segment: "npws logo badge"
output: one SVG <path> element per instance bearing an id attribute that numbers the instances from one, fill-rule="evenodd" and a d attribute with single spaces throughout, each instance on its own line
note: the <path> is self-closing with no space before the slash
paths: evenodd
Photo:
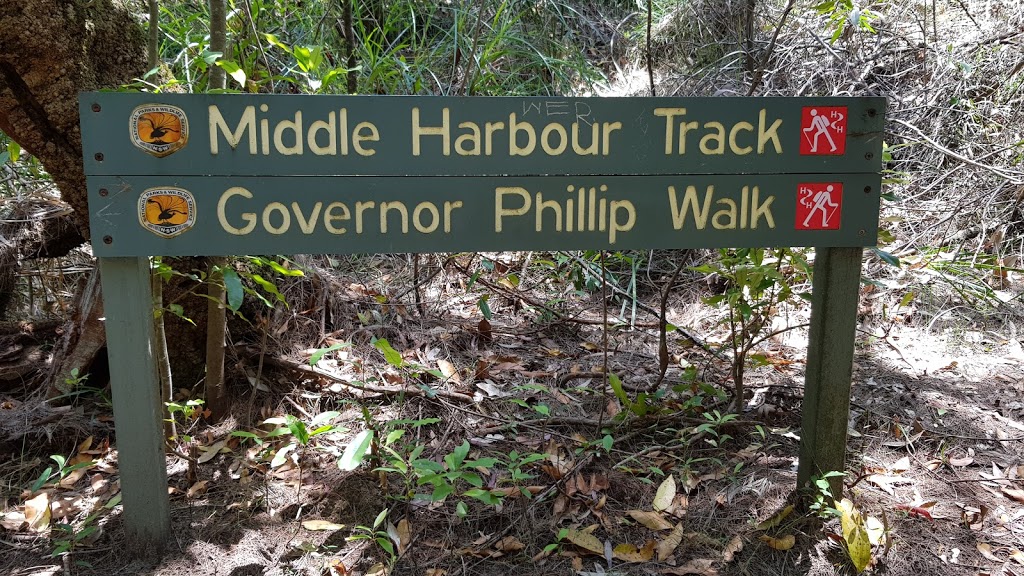
<path id="1" fill-rule="evenodd" d="M 148 230 L 161 237 L 170 238 L 178 235 L 188 230 L 194 225 L 196 217 L 195 201 L 191 193 L 183 189 L 171 187 L 149 188 L 141 194 L 138 205 L 139 223 Z"/>
<path id="2" fill-rule="evenodd" d="M 184 147 L 188 138 L 188 122 L 185 113 L 179 108 L 173 106 L 158 104 L 138 106 L 132 113 L 130 119 L 130 133 L 133 144 L 137 147 L 156 157 L 165 157 Z"/>

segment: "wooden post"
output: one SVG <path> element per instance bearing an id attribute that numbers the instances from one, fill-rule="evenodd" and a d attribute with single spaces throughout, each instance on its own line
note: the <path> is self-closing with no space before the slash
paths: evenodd
<path id="1" fill-rule="evenodd" d="M 123 507 L 123 523 L 132 556 L 150 557 L 159 555 L 170 532 L 170 519 L 162 420 L 163 412 L 159 382 L 153 348 L 153 312 L 149 261 L 144 257 L 129 257 L 100 258 L 99 263 L 103 293 L 107 342 Z"/>
<path id="2" fill-rule="evenodd" d="M 854 346 L 862 255 L 863 248 L 819 248 L 815 250 L 810 325 L 797 485 L 801 489 L 814 476 L 819 476 L 832 471 L 844 472 Z M 833 496 L 840 499 L 842 492 L 842 477 L 832 477 L 830 481 Z"/>

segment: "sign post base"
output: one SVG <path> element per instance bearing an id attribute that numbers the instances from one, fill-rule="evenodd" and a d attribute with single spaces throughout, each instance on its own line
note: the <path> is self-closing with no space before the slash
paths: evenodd
<path id="1" fill-rule="evenodd" d="M 101 276 L 111 385 L 118 453 L 118 464 L 124 510 L 123 523 L 130 550 L 137 554 L 158 556 L 170 534 L 170 518 L 162 419 L 164 413 L 152 345 L 153 318 L 149 260 L 144 257 L 102 258 L 97 259 Z"/>
<path id="2" fill-rule="evenodd" d="M 815 249 L 815 260 L 813 269 L 812 302 L 803 405 L 797 486 L 801 488 L 815 476 L 820 477 L 829 472 L 845 470 L 845 458 L 859 287 L 863 248 L 824 248 L 820 247 Z M 840 476 L 829 478 L 833 497 L 841 498 L 843 484 Z"/>

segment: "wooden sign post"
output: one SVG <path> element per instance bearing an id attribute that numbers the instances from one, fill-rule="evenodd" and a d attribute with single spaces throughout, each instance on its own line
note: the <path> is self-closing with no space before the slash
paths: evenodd
<path id="1" fill-rule="evenodd" d="M 876 243 L 885 103 L 884 98 L 470 98 L 83 93 L 80 106 L 94 254 L 99 258 L 106 304 L 107 330 L 127 534 L 138 545 L 158 545 L 170 532 L 159 396 L 152 350 L 147 256 L 271 254 L 816 246 L 816 255 L 799 480 L 843 468 L 861 249 Z"/>

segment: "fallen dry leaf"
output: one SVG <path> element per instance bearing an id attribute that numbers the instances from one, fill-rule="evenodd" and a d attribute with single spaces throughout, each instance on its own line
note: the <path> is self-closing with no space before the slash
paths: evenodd
<path id="1" fill-rule="evenodd" d="M 397 527 L 398 541 L 396 542 L 399 554 L 404 554 L 411 542 L 412 537 L 410 524 L 407 519 L 403 518 L 398 522 Z"/>
<path id="2" fill-rule="evenodd" d="M 910 461 L 909 456 L 904 456 L 898 460 L 889 467 L 890 470 L 897 473 L 906 471 L 910 470 L 912 466 Z"/>
<path id="3" fill-rule="evenodd" d="M 7 530 L 14 531 L 19 531 L 26 522 L 26 517 L 22 512 L 16 511 L 11 511 L 0 516 L 0 526 Z"/>
<path id="4" fill-rule="evenodd" d="M 636 510 L 628 510 L 627 514 L 641 524 L 651 530 L 659 531 L 671 529 L 674 525 L 657 512 Z"/>
<path id="5" fill-rule="evenodd" d="M 213 459 L 227 444 L 227 440 L 221 440 L 209 446 L 199 448 L 204 452 L 197 460 L 200 465 Z"/>
<path id="6" fill-rule="evenodd" d="M 980 541 L 977 545 L 977 549 L 982 556 L 991 561 L 1001 563 L 1004 561 L 993 554 L 992 549 L 990 545 L 986 543 L 980 543 Z"/>
<path id="7" fill-rule="evenodd" d="M 573 529 L 569 529 L 565 538 L 575 545 L 585 550 L 602 556 L 604 552 L 604 544 L 595 536 L 589 532 Z"/>
<path id="8" fill-rule="evenodd" d="M 443 359 L 438 359 L 437 363 L 439 370 L 445 378 L 455 384 L 461 384 L 461 378 L 457 369 L 451 362 Z"/>
<path id="9" fill-rule="evenodd" d="M 794 508 L 794 505 L 788 505 L 771 517 L 761 522 L 755 526 L 755 529 L 760 530 L 766 530 L 777 526 L 787 517 L 791 514 Z"/>
<path id="10" fill-rule="evenodd" d="M 1002 491 L 1005 496 L 1020 503 L 1024 503 L 1024 490 L 1007 488 L 1002 488 Z"/>
<path id="11" fill-rule="evenodd" d="M 669 475 L 661 484 L 658 489 L 652 504 L 653 510 L 658 512 L 667 510 L 674 500 L 676 493 L 676 484 L 673 475 Z"/>
<path id="12" fill-rule="evenodd" d="M 515 537 L 513 536 L 507 536 L 499 540 L 495 545 L 495 549 L 499 551 L 507 553 L 516 552 L 525 549 L 525 544 Z"/>
<path id="13" fill-rule="evenodd" d="M 731 562 L 736 554 L 742 550 L 744 545 L 742 538 L 739 536 L 734 536 L 726 546 L 723 552 L 723 560 L 727 563 Z"/>
<path id="14" fill-rule="evenodd" d="M 210 483 L 206 480 L 200 480 L 188 488 L 186 495 L 189 499 L 199 495 L 204 494 L 207 490 Z"/>
<path id="15" fill-rule="evenodd" d="M 339 530 L 345 528 L 345 525 L 339 524 L 326 520 L 307 520 L 302 522 L 302 526 L 307 530 L 314 531 L 320 531 Z"/>
<path id="16" fill-rule="evenodd" d="M 684 535 L 684 527 L 682 523 L 678 523 L 672 531 L 662 541 L 657 544 L 657 553 L 659 561 L 664 561 L 672 555 L 681 543 Z"/>
<path id="17" fill-rule="evenodd" d="M 93 462 L 93 458 L 90 455 L 78 454 L 65 464 L 69 467 L 79 465 L 84 465 L 72 471 L 67 476 L 60 480 L 59 486 L 63 488 L 72 488 L 88 471 L 93 466 L 84 464 Z"/>
<path id="18" fill-rule="evenodd" d="M 715 576 L 719 573 L 713 566 L 714 560 L 710 559 L 695 559 L 689 561 L 681 566 L 661 569 L 659 573 L 677 576 L 693 575 L 704 576 Z"/>
<path id="19" fill-rule="evenodd" d="M 48 493 L 43 492 L 26 502 L 24 508 L 24 515 L 26 520 L 29 524 L 29 529 L 36 532 L 41 532 L 46 530 L 49 524 L 51 516 L 50 502 Z"/>
<path id="20" fill-rule="evenodd" d="M 951 466 L 958 467 L 964 467 L 968 466 L 974 462 L 974 458 L 967 456 L 962 457 L 948 458 L 948 462 Z"/>
<path id="21" fill-rule="evenodd" d="M 761 535 L 758 539 L 764 542 L 773 549 L 783 551 L 791 549 L 795 544 L 795 537 L 792 535 L 785 535 L 779 538 L 775 538 L 765 535 Z"/>
<path id="22" fill-rule="evenodd" d="M 1011 549 L 1010 554 L 1010 559 L 1011 559 L 1024 566 L 1024 552 L 1017 549 Z"/>
<path id="23" fill-rule="evenodd" d="M 654 541 L 648 541 L 643 548 L 637 549 L 634 545 L 627 543 L 616 545 L 613 550 L 613 557 L 621 561 L 629 563 L 649 562 L 653 557 L 656 544 Z"/>

